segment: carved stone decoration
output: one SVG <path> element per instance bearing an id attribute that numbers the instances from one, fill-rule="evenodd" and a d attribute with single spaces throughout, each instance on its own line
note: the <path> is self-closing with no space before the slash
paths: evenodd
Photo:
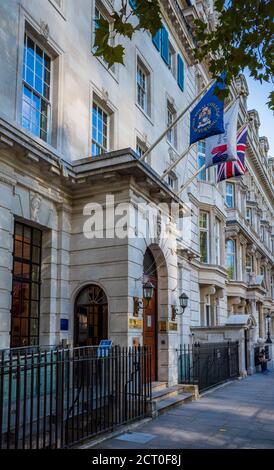
<path id="1" fill-rule="evenodd" d="M 39 217 L 41 201 L 41 197 L 36 193 L 31 193 L 30 196 L 30 216 L 33 221 L 38 222 L 39 222 Z"/>
<path id="2" fill-rule="evenodd" d="M 106 103 L 108 102 L 109 96 L 108 91 L 106 89 L 102 88 L 102 93 L 101 91 L 102 95 L 102 100 Z"/>
<path id="3" fill-rule="evenodd" d="M 48 41 L 49 35 L 49 25 L 45 22 L 42 20 L 40 20 L 40 33 L 44 38 L 47 42 Z"/>

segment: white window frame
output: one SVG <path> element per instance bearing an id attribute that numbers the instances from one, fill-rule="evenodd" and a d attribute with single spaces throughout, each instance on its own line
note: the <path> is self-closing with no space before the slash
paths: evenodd
<path id="1" fill-rule="evenodd" d="M 231 266 L 233 270 L 232 276 L 230 278 L 228 275 L 229 279 L 230 280 L 235 280 L 237 277 L 237 264 L 236 255 L 237 257 L 236 250 L 236 244 L 235 240 L 231 239 L 227 239 L 226 244 L 226 266 L 228 270 Z M 234 248 L 232 252 L 230 253 L 228 253 L 227 246 L 228 246 L 228 242 L 233 242 L 233 246 Z M 228 262 L 227 262 L 229 254 L 233 256 L 233 266 L 228 265 Z"/>
<path id="2" fill-rule="evenodd" d="M 110 114 L 107 109 L 106 109 L 100 104 L 96 98 L 94 98 L 91 105 L 91 153 L 91 157 L 94 158 L 98 157 L 102 154 L 108 152 L 110 147 Z M 107 134 L 106 138 L 107 142 L 107 146 L 106 148 L 101 144 L 94 139 L 93 134 L 93 112 L 94 106 L 97 106 L 102 112 L 104 114 L 107 116 L 107 128 L 106 126 Z M 102 151 L 100 154 L 93 154 L 92 150 L 93 144 L 99 147 Z M 98 132 L 98 127 L 97 129 L 97 134 Z"/>
<path id="3" fill-rule="evenodd" d="M 50 59 L 50 72 L 49 93 L 49 97 L 48 99 L 36 90 L 34 86 L 32 86 L 25 80 L 24 75 L 25 70 L 24 65 L 24 57 L 22 63 L 23 69 L 21 73 L 21 81 L 22 85 L 21 92 L 21 124 L 24 130 L 34 136 L 40 139 L 43 143 L 51 144 L 52 130 L 52 114 L 53 104 L 52 100 L 53 92 L 53 79 L 54 69 L 53 65 L 54 59 L 51 54 L 40 42 L 27 28 L 24 32 L 24 38 L 23 53 L 25 56 L 25 42 L 28 37 L 35 45 L 35 47 L 39 47 Z M 40 135 L 38 136 L 30 130 L 23 126 L 23 108 L 24 92 L 24 88 L 27 88 L 30 92 L 46 103 L 48 109 L 47 120 L 47 131 L 46 129 L 47 138 L 45 141 Z M 34 67 L 33 72 L 35 76 L 35 60 L 34 62 Z M 39 127 L 39 128 L 41 132 L 41 127 Z"/>
<path id="4" fill-rule="evenodd" d="M 209 249 L 210 251 L 209 240 L 209 213 L 206 211 L 200 211 L 199 216 L 199 223 L 200 243 L 200 255 L 201 253 L 201 233 L 205 233 L 206 235 L 206 260 L 201 260 L 202 263 L 208 264 L 210 259 L 210 254 Z M 201 216 L 204 215 L 205 215 L 206 227 L 201 227 Z"/>
<path id="5" fill-rule="evenodd" d="M 226 196 L 225 198 L 227 207 L 230 209 L 235 208 L 235 187 L 233 183 L 227 182 L 226 183 Z M 228 198 L 231 198 L 232 202 L 231 206 L 228 202 Z M 232 190 L 232 192 L 230 192 L 229 193 L 228 188 L 231 188 Z"/>
<path id="6" fill-rule="evenodd" d="M 92 38 L 91 51 L 95 53 L 96 49 L 94 43 L 95 43 L 95 39 L 96 25 L 95 26 L 96 19 L 100 19 L 102 17 L 108 21 L 109 23 L 109 28 L 110 32 L 112 30 L 112 26 L 111 22 L 109 18 L 109 14 L 106 8 L 107 7 L 104 7 L 103 3 L 98 0 L 93 1 L 92 12 L 92 29 L 91 27 L 92 32 L 91 36 Z M 95 56 L 100 62 L 108 71 L 112 76 L 116 78 L 115 76 L 116 74 L 116 64 L 113 64 L 109 69 L 108 63 L 103 59 L 105 58 L 101 57 Z M 115 45 L 115 41 L 114 37 L 110 34 L 110 40 L 109 45 L 114 46 Z M 99 13 L 99 17 L 98 18 L 94 15 L 96 15 L 96 9 Z"/>
<path id="7" fill-rule="evenodd" d="M 176 110 L 173 105 L 169 99 L 167 99 L 166 108 L 166 126 L 169 127 L 175 120 L 177 116 Z M 175 149 L 177 148 L 177 127 L 175 124 L 167 133 L 166 138 L 168 143 Z"/>
<path id="8" fill-rule="evenodd" d="M 203 165 L 200 165 L 200 159 L 202 159 L 204 165 L 205 161 L 206 156 L 205 149 L 205 142 L 204 140 L 197 142 L 197 159 L 198 169 L 200 169 Z M 208 182 L 209 180 L 209 170 L 207 169 L 205 169 L 199 173 L 198 176 L 198 180 L 202 182 Z"/>
<path id="9" fill-rule="evenodd" d="M 215 221 L 215 259 L 216 265 L 221 265 L 221 222 L 220 220 L 216 218 Z"/>

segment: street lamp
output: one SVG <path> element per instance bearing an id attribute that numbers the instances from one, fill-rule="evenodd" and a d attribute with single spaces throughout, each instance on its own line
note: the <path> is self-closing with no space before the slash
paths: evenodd
<path id="1" fill-rule="evenodd" d="M 270 334 L 270 327 L 271 317 L 268 313 L 266 316 L 267 324 L 267 336 L 266 343 L 268 344 L 272 344 L 272 342 Z"/>

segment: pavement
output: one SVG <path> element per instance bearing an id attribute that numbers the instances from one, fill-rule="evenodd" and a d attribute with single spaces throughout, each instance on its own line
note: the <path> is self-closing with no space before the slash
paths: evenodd
<path id="1" fill-rule="evenodd" d="M 234 381 L 212 390 L 203 395 L 200 399 L 171 409 L 164 414 L 155 419 L 140 425 L 136 429 L 100 443 L 92 449 L 221 449 L 274 449 L 274 369 L 267 375 L 258 373 L 243 379 Z"/>

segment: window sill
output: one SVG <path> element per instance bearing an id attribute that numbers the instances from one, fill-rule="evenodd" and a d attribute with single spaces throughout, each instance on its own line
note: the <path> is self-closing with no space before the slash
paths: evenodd
<path id="1" fill-rule="evenodd" d="M 49 1 L 54 8 L 60 15 L 66 22 L 67 20 L 65 16 L 64 13 L 62 6 L 61 8 L 53 1 L 55 0 L 49 0 Z"/>
<path id="2" fill-rule="evenodd" d="M 136 102 L 136 104 L 135 102 L 136 106 L 141 112 L 148 120 L 153 126 L 154 124 L 150 116 L 142 109 L 140 105 Z"/>

